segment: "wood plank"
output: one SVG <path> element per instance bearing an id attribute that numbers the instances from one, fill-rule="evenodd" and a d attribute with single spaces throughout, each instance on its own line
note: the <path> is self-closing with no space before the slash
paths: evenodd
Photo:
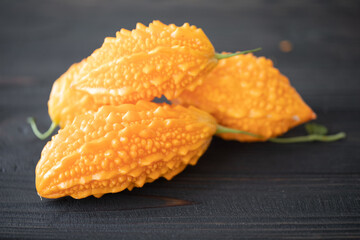
<path id="1" fill-rule="evenodd" d="M 92 197 L 80 200 L 69 198 L 53 200 L 40 199 L 35 193 L 33 182 L 28 180 L 30 176 L 12 174 L 0 175 L 1 193 L 0 211 L 3 215 L 0 219 L 0 235 L 21 237 L 30 234 L 34 239 L 46 233 L 48 238 L 58 238 L 51 232 L 56 231 L 63 233 L 64 238 L 75 236 L 84 237 L 91 232 L 103 237 L 108 233 L 119 234 L 130 237 L 150 234 L 156 232 L 166 235 L 177 231 L 181 240 L 191 236 L 199 237 L 203 239 L 221 236 L 222 230 L 227 232 L 223 237 L 227 240 L 244 233 L 246 237 L 255 237 L 260 238 L 264 236 L 287 238 L 288 237 L 302 237 L 315 238 L 319 236 L 342 238 L 360 236 L 360 192 L 358 186 L 360 179 L 360 174 L 337 174 L 321 175 L 317 174 L 301 175 L 217 175 L 191 174 L 184 172 L 170 182 L 163 180 L 148 184 L 144 188 L 115 194 L 108 194 L 98 199 Z M 24 189 L 18 189 L 21 184 Z M 186 234 L 180 236 L 183 230 Z"/>

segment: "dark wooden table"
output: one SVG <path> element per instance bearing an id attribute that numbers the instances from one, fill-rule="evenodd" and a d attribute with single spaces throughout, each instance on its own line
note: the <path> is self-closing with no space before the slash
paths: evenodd
<path id="1" fill-rule="evenodd" d="M 360 239 L 360 27 L 360 3 L 356 1 L 210 1 L 198 0 L 177 2 L 171 1 L 44 1 L 2 1 L 0 3 L 0 238 L 29 239 L 273 239 Z M 262 47 L 263 51 L 257 54 L 271 58 L 279 69 L 290 78 L 292 83 L 318 115 L 318 122 L 327 125 L 332 133 L 344 130 L 348 135 L 347 139 L 331 143 L 312 143 L 281 145 L 270 143 L 256 143 L 246 144 L 215 138 L 209 149 L 196 166 L 188 168 L 170 182 L 162 179 L 139 189 L 106 195 L 99 199 L 92 197 L 81 200 L 66 198 L 55 200 L 40 199 L 36 193 L 34 181 L 34 170 L 45 142 L 35 138 L 26 122 L 26 116 L 36 116 L 40 129 L 46 129 L 51 122 L 47 114 L 47 100 L 53 81 L 73 63 L 79 61 L 101 45 L 105 36 L 112 36 L 122 27 L 132 30 L 137 22 L 149 23 L 154 19 L 179 25 L 186 21 L 203 28 L 218 51 L 232 51 Z M 282 52 L 278 45 L 283 39 L 292 43 L 292 52 Z M 300 135 L 306 133 L 300 126 L 287 135 Z"/>

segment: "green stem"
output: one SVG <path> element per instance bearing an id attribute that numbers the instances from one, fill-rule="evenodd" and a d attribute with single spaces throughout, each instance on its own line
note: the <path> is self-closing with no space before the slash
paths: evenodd
<path id="1" fill-rule="evenodd" d="M 229 128 L 221 125 L 217 125 L 217 129 L 215 134 L 229 133 L 242 134 L 258 138 L 263 138 L 262 136 L 248 132 L 240 130 Z"/>
<path id="2" fill-rule="evenodd" d="M 276 143 L 291 143 L 310 142 L 315 141 L 326 142 L 330 142 L 339 140 L 346 137 L 346 134 L 343 132 L 339 132 L 341 133 L 336 133 L 338 134 L 324 136 L 324 135 L 311 134 L 311 135 L 295 137 L 283 138 L 272 138 L 268 139 L 268 141 Z"/>
<path id="3" fill-rule="evenodd" d="M 271 138 L 267 139 L 267 141 L 277 143 L 292 143 L 309 142 L 316 141 L 325 142 L 329 142 L 336 141 L 342 139 L 346 137 L 346 134 L 343 132 L 341 132 L 333 135 L 329 135 L 311 134 L 306 136 L 302 136 L 285 138 Z M 244 131 L 230 128 L 221 125 L 217 125 L 217 130 L 215 134 L 230 133 L 238 134 L 242 134 L 262 139 L 264 139 L 264 137 L 263 136 Z"/>
<path id="4" fill-rule="evenodd" d="M 263 48 L 258 48 L 250 50 L 236 52 L 236 53 L 223 54 L 217 53 L 215 54 L 215 58 L 219 59 L 218 60 L 227 58 L 239 55 L 250 53 L 258 51 L 259 51 Z"/>
<path id="5" fill-rule="evenodd" d="M 42 133 L 38 130 L 35 120 L 33 117 L 29 117 L 27 120 L 27 121 L 30 125 L 32 129 L 35 136 L 42 140 L 43 140 L 50 136 L 55 129 L 56 129 L 57 125 L 56 123 L 52 122 L 51 126 L 49 128 L 46 132 Z"/>

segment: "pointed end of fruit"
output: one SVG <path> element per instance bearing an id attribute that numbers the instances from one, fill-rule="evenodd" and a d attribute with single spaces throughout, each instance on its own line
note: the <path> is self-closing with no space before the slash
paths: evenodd
<path id="1" fill-rule="evenodd" d="M 311 116 L 311 120 L 315 120 L 317 117 L 317 116 L 315 112 L 312 112 Z"/>

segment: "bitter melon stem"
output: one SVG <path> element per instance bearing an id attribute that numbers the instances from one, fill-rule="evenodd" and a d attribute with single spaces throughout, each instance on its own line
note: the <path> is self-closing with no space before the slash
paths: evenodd
<path id="1" fill-rule="evenodd" d="M 346 137 L 346 134 L 343 132 L 339 132 L 339 133 L 332 135 L 310 134 L 306 136 L 302 136 L 285 138 L 271 138 L 267 139 L 267 141 L 277 143 L 292 143 L 311 142 L 316 141 L 325 142 L 329 142 L 336 141 L 342 139 Z M 244 131 L 236 129 L 225 127 L 226 126 L 217 125 L 217 130 L 215 134 L 229 133 L 242 134 L 250 136 L 257 138 L 264 138 L 263 136 Z"/>
<path id="2" fill-rule="evenodd" d="M 217 125 L 217 129 L 215 134 L 229 133 L 242 134 L 258 138 L 263 138 L 262 136 L 248 132 L 236 129 L 226 127 L 221 125 Z"/>
<path id="3" fill-rule="evenodd" d="M 233 53 L 225 54 L 215 53 L 215 58 L 219 60 L 222 59 L 228 58 L 239 55 L 250 53 L 258 51 L 259 51 L 263 48 L 256 48 L 256 49 L 241 51 Z"/>
<path id="4" fill-rule="evenodd" d="M 42 133 L 38 130 L 35 119 L 33 117 L 29 117 L 27 120 L 27 121 L 30 125 L 35 136 L 42 140 L 43 140 L 50 136 L 57 127 L 57 124 L 53 122 L 52 123 L 48 130 L 46 132 Z"/>
<path id="5" fill-rule="evenodd" d="M 305 136 L 294 137 L 284 138 L 272 138 L 268 139 L 268 141 L 276 143 L 292 143 L 309 142 L 316 141 L 325 142 L 329 142 L 336 141 L 342 139 L 346 137 L 346 135 L 344 132 L 340 132 L 338 133 L 333 135 L 329 135 L 323 136 L 325 135 L 312 134 Z"/>

